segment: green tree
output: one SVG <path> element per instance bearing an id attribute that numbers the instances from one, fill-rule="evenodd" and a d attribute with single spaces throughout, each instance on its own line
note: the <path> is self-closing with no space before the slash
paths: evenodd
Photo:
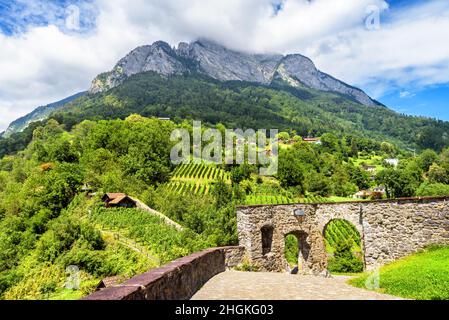
<path id="1" fill-rule="evenodd" d="M 420 184 L 422 180 L 421 175 L 421 171 L 416 167 L 411 166 L 403 169 L 398 169 L 388 168 L 383 170 L 378 173 L 376 177 L 376 181 L 380 184 L 385 186 L 387 195 L 389 198 L 393 197 L 397 198 L 404 197 L 409 197 L 414 196 L 416 191 Z"/>
<path id="2" fill-rule="evenodd" d="M 351 140 L 350 151 L 349 155 L 352 157 L 357 157 L 358 155 L 359 150 L 357 142 L 355 138 L 352 138 Z"/>
<path id="3" fill-rule="evenodd" d="M 440 183 L 435 183 L 423 182 L 425 183 L 421 184 L 416 193 L 417 196 L 448 196 L 449 194 L 449 185 Z"/>
<path id="4" fill-rule="evenodd" d="M 425 150 L 419 155 L 418 160 L 420 168 L 425 172 L 429 170 L 430 166 L 437 161 L 438 157 L 437 153 L 433 150 L 428 149 L 426 150 Z"/>
<path id="5" fill-rule="evenodd" d="M 290 140 L 290 136 L 288 132 L 281 132 L 277 134 L 277 138 L 281 141 L 284 142 L 288 142 Z"/>
<path id="6" fill-rule="evenodd" d="M 230 173 L 231 177 L 231 180 L 233 184 L 238 184 L 244 180 L 248 179 L 250 178 L 252 169 L 251 168 L 248 164 L 244 163 L 245 164 L 238 165 L 232 168 Z"/>
<path id="7" fill-rule="evenodd" d="M 314 172 L 308 177 L 308 181 L 307 183 L 308 187 L 308 191 L 324 197 L 328 196 L 330 195 L 332 191 L 331 187 L 330 180 L 321 173 Z"/>
<path id="8" fill-rule="evenodd" d="M 359 189 L 360 190 L 365 190 L 369 188 L 370 186 L 370 176 L 368 172 L 357 166 L 351 165 L 347 167 L 349 172 L 350 177 L 350 181 L 356 185 Z"/>
<path id="9" fill-rule="evenodd" d="M 338 138 L 334 135 L 330 133 L 326 133 L 321 136 L 321 140 L 322 146 L 325 150 L 332 152 L 334 151 L 338 151 Z"/>
<path id="10" fill-rule="evenodd" d="M 362 260 L 354 255 L 352 251 L 352 247 L 353 243 L 349 240 L 339 240 L 336 245 L 334 255 L 330 260 L 328 265 L 328 269 L 332 272 L 359 272 L 363 271 L 363 264 Z"/>
<path id="11" fill-rule="evenodd" d="M 381 143 L 381 151 L 388 155 L 389 156 L 394 156 L 396 155 L 396 151 L 394 145 L 388 142 L 385 142 L 385 141 Z"/>
<path id="12" fill-rule="evenodd" d="M 298 186 L 301 188 L 303 187 L 304 173 L 304 168 L 299 158 L 295 156 L 295 152 L 289 150 L 285 150 L 281 149 L 279 155 L 278 167 L 278 171 L 277 176 L 282 186 L 287 187 L 294 187 Z"/>
<path id="13" fill-rule="evenodd" d="M 447 171 L 442 167 L 435 163 L 431 165 L 427 174 L 430 183 L 439 183 L 448 184 L 449 182 L 449 176 Z"/>

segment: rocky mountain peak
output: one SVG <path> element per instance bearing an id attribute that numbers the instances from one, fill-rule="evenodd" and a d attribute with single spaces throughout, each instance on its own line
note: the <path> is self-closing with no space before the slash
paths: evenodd
<path id="1" fill-rule="evenodd" d="M 300 54 L 292 54 L 285 56 L 278 54 L 254 54 L 232 50 L 213 41 L 202 38 L 190 43 L 181 42 L 176 49 L 171 48 L 169 44 L 163 41 L 158 41 L 150 45 L 142 46 L 135 49 L 119 61 L 112 71 L 100 75 L 93 81 L 90 92 L 95 93 L 107 90 L 121 84 L 126 78 L 141 72 L 153 71 L 163 75 L 180 74 L 198 72 L 221 81 L 246 81 L 270 85 L 274 79 L 281 79 L 293 87 L 303 86 L 319 90 L 342 94 L 362 104 L 370 106 L 377 104 L 361 90 L 353 87 L 326 74 L 317 69 L 312 60 Z"/>

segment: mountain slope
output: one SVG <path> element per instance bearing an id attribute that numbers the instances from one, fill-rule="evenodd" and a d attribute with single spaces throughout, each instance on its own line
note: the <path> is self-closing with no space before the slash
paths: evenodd
<path id="1" fill-rule="evenodd" d="M 312 61 L 301 55 L 252 54 L 234 51 L 207 40 L 199 40 L 189 44 L 181 42 L 177 48 L 171 48 L 167 43 L 159 41 L 147 46 L 138 47 L 118 62 L 112 71 L 104 73 L 96 77 L 88 94 L 73 100 L 69 98 L 63 106 L 59 105 L 52 110 L 51 117 L 66 125 L 67 129 L 86 119 L 94 120 L 124 118 L 136 112 L 145 116 L 169 117 L 179 122 L 185 119 L 201 120 L 210 124 L 222 123 L 229 128 L 276 128 L 280 130 L 294 130 L 301 135 L 314 136 L 329 132 L 339 135 L 351 135 L 389 141 L 405 147 L 430 148 L 437 150 L 449 146 L 449 123 L 428 118 L 407 116 L 399 114 L 373 100 L 361 90 L 344 83 L 316 69 Z M 22 132 L 15 133 L 6 139 L 0 139 L 0 156 L 22 150 L 32 138 L 34 128 L 40 124 L 36 123 Z"/>
<path id="2" fill-rule="evenodd" d="M 54 111 L 66 104 L 80 97 L 84 96 L 88 92 L 80 92 L 64 99 L 47 105 L 38 107 L 30 113 L 12 122 L 5 131 L 4 133 L 0 134 L 0 137 L 10 137 L 13 133 L 22 132 L 30 123 L 40 121 L 45 119 Z"/>
<path id="3" fill-rule="evenodd" d="M 153 71 L 163 75 L 194 73 L 200 73 L 221 81 L 229 81 L 234 80 L 268 84 L 272 83 L 275 78 L 280 77 L 293 87 L 305 87 L 322 91 L 343 94 L 364 105 L 373 106 L 379 104 L 360 89 L 353 87 L 318 70 L 310 59 L 298 54 L 284 56 L 277 54 L 255 54 L 233 51 L 211 41 L 202 39 L 189 44 L 180 43 L 177 48 L 171 48 L 167 43 L 159 41 L 150 45 L 139 47 L 132 51 L 125 57 L 119 61 L 112 71 L 100 75 L 93 81 L 90 93 L 96 93 L 101 92 L 117 86 L 130 76 L 144 72 Z"/>
<path id="4" fill-rule="evenodd" d="M 276 128 L 280 130 L 294 130 L 302 136 L 314 136 L 329 132 L 339 135 L 347 134 L 376 139 L 378 141 L 388 140 L 404 146 L 418 146 L 424 148 L 440 149 L 449 145 L 449 123 L 425 118 L 405 116 L 397 113 L 383 106 L 365 106 L 354 101 L 344 94 L 325 92 L 304 87 L 293 87 L 280 78 L 268 85 L 239 81 L 221 81 L 196 73 L 164 76 L 153 72 L 146 72 L 130 76 L 119 85 L 107 91 L 88 95 L 75 104 L 70 104 L 53 114 L 53 118 L 70 127 L 86 118 L 91 120 L 125 118 L 131 114 L 136 113 L 146 116 L 169 117 L 178 122 L 184 119 L 199 120 L 212 124 L 222 123 L 229 128 Z"/>

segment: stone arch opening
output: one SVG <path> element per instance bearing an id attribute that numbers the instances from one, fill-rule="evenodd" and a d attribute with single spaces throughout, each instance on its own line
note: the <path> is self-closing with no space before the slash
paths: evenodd
<path id="1" fill-rule="evenodd" d="M 364 271 L 364 260 L 362 236 L 355 225 L 351 222 L 345 219 L 338 218 L 328 221 L 323 230 L 323 237 L 326 250 L 327 258 L 328 271 L 335 273 L 354 273 Z"/>
<path id="2" fill-rule="evenodd" d="M 295 231 L 287 233 L 284 237 L 284 256 L 286 268 L 287 271 L 293 274 L 303 274 L 308 272 L 309 268 L 310 245 L 307 240 L 308 240 L 308 234 L 303 231 Z"/>
<path id="3" fill-rule="evenodd" d="M 266 225 L 261 228 L 261 234 L 262 250 L 262 254 L 265 255 L 271 252 L 272 248 L 273 236 L 273 230 L 274 230 L 273 226 L 269 225 Z"/>

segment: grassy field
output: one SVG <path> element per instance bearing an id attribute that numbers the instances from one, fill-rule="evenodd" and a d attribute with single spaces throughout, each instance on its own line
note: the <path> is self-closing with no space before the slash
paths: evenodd
<path id="1" fill-rule="evenodd" d="M 449 247 L 433 247 L 394 262 L 381 268 L 380 272 L 379 287 L 378 291 L 389 294 L 406 298 L 424 300 L 449 300 Z M 358 287 L 365 288 L 365 282 L 369 274 L 364 274 L 361 276 L 350 280 L 349 283 Z"/>
<path id="2" fill-rule="evenodd" d="M 326 202 L 345 202 L 356 201 L 360 201 L 360 199 L 355 199 L 351 197 L 346 197 L 333 196 L 324 198 L 323 197 L 323 201 Z"/>
<path id="3" fill-rule="evenodd" d="M 376 171 L 378 172 L 384 169 L 383 165 L 382 164 L 383 159 L 379 156 L 366 156 L 364 157 L 354 158 L 350 158 L 354 165 L 356 166 L 360 166 L 363 164 L 368 165 L 372 165 L 376 167 Z"/>

